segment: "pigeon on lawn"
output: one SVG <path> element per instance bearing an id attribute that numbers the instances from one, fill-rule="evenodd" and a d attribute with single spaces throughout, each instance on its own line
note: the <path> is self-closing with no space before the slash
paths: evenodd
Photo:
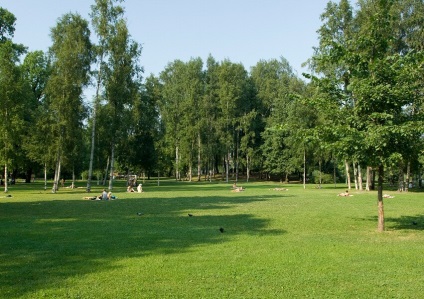
<path id="1" fill-rule="evenodd" d="M 188 216 L 191 217 L 194 215 L 190 213 L 189 212 Z"/>
<path id="2" fill-rule="evenodd" d="M 224 228 L 220 227 L 219 230 L 222 234 L 224 232 Z"/>
<path id="3" fill-rule="evenodd" d="M 142 216 L 144 214 L 140 212 L 137 213 L 138 216 Z"/>

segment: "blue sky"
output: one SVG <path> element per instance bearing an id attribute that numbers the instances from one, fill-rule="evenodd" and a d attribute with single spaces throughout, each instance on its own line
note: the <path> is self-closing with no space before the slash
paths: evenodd
<path id="1" fill-rule="evenodd" d="M 282 56 L 287 59 L 299 76 L 303 70 L 300 65 L 313 55 L 313 46 L 317 46 L 317 31 L 321 24 L 319 16 L 324 11 L 328 0 L 127 0 L 122 4 L 126 10 L 126 16 L 132 38 L 143 45 L 141 61 L 146 76 L 151 73 L 158 75 L 168 63 L 176 59 L 187 61 L 192 57 L 201 57 L 204 62 L 210 53 L 218 62 L 226 59 L 243 64 L 248 71 L 260 60 L 278 59 Z M 7 9 L 17 17 L 14 41 L 28 46 L 30 51 L 37 50 L 47 50 L 51 43 L 50 28 L 54 27 L 59 17 L 68 12 L 77 12 L 85 18 L 89 18 L 90 7 L 95 0 L 2 0 L 0 6 Z"/>

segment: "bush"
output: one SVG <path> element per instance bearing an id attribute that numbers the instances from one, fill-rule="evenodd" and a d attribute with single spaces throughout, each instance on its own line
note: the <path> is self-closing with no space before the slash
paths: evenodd
<path id="1" fill-rule="evenodd" d="M 324 173 L 321 172 L 321 183 L 323 184 L 334 183 L 334 178 L 332 174 L 328 174 Z M 313 170 L 312 177 L 313 181 L 315 184 L 319 184 L 320 182 L 320 171 L 316 170 L 314 172 Z"/>

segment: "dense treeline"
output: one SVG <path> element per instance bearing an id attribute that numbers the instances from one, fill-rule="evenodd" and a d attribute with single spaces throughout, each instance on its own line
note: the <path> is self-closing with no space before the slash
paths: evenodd
<path id="1" fill-rule="evenodd" d="M 77 14 L 70 13 L 61 17 L 51 31 L 52 43 L 47 54 L 41 51 L 27 52 L 25 46 L 13 43 L 15 16 L 0 7 L 0 97 L 2 104 L 0 112 L 2 152 L 0 157 L 4 170 L 3 180 L 6 192 L 8 180 L 24 174 L 28 183 L 34 174 L 54 177 L 53 192 L 57 191 L 60 178 L 87 178 L 87 191 L 91 189 L 92 179 L 105 184 L 109 179 L 109 189 L 113 189 L 113 179 L 116 173 L 173 176 L 178 180 L 208 180 L 220 173 L 225 181 L 247 179 L 253 174 L 267 179 L 312 181 L 317 184 L 339 181 L 354 182 L 357 189 L 371 189 L 378 178 L 381 219 L 382 215 L 382 182 L 386 180 L 406 191 L 411 181 L 421 185 L 422 160 L 423 82 L 424 4 L 422 0 L 359 0 L 355 10 L 348 0 L 329 2 L 321 17 L 322 25 L 317 31 L 319 42 L 312 57 L 307 62 L 310 72 L 300 79 L 284 58 L 260 61 L 248 71 L 242 64 L 229 61 L 216 61 L 211 54 L 205 62 L 200 58 L 171 61 L 158 76 L 142 77 L 141 45 L 130 37 L 120 0 L 96 0 L 92 8 L 90 23 Z M 95 87 L 94 99 L 84 100 L 84 91 L 90 83 Z M 97 35 L 97 45 L 90 40 L 91 30 Z"/>

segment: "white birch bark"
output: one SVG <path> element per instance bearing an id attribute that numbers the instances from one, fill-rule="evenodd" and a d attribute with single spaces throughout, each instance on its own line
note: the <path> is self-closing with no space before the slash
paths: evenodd
<path id="1" fill-rule="evenodd" d="M 113 190 L 113 183 L 114 175 L 113 177 L 114 171 L 114 143 L 112 143 L 111 150 L 111 156 L 110 169 L 109 186 L 108 190 L 111 191 Z"/>

